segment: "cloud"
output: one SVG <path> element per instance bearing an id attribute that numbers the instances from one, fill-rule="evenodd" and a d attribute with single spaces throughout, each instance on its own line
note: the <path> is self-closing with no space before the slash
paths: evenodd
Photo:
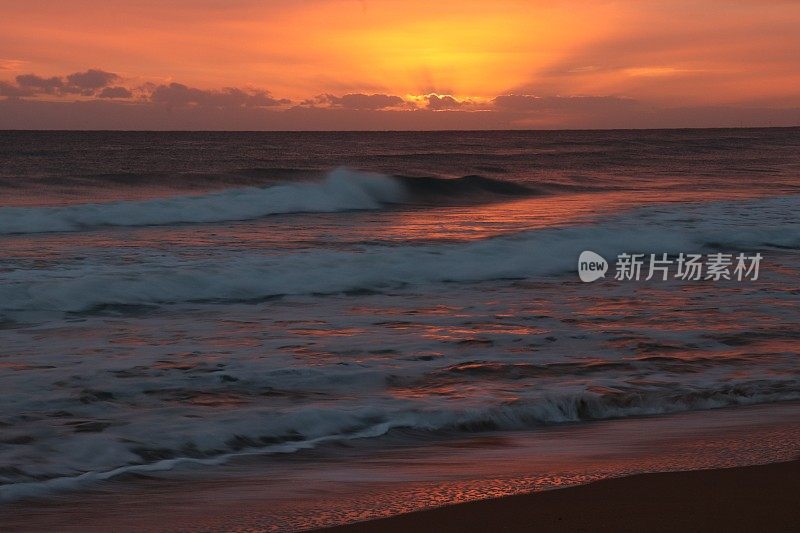
<path id="1" fill-rule="evenodd" d="M 132 98 L 132 92 L 126 88 L 119 86 L 114 87 L 106 87 L 96 95 L 99 98 Z"/>
<path id="2" fill-rule="evenodd" d="M 268 91 L 230 87 L 217 90 L 200 89 L 177 83 L 156 85 L 149 83 L 137 88 L 132 88 L 113 84 L 121 79 L 118 74 L 98 69 L 89 69 L 64 76 L 45 77 L 35 74 L 25 74 L 16 76 L 15 83 L 8 81 L 0 81 L 0 97 L 14 98 L 25 97 L 35 97 L 43 95 L 62 97 L 93 97 L 99 99 L 131 99 L 135 93 L 141 94 L 141 103 L 165 105 L 171 108 L 192 108 L 201 107 L 225 109 L 234 108 L 265 108 L 290 104 L 291 100 L 274 98 Z"/>
<path id="3" fill-rule="evenodd" d="M 28 96 L 34 93 L 30 88 L 21 87 L 5 81 L 0 81 L 0 96 L 9 97 L 17 97 Z"/>
<path id="4" fill-rule="evenodd" d="M 327 105 L 331 107 L 341 108 L 355 110 L 379 110 L 404 106 L 406 103 L 401 97 L 393 95 L 381 94 L 350 93 L 340 97 L 328 94 L 321 95 L 312 100 L 306 100 L 302 104 L 313 106 L 317 104 Z"/>
<path id="5" fill-rule="evenodd" d="M 167 85 L 160 85 L 155 87 L 149 97 L 150 101 L 156 103 L 174 107 L 190 107 L 194 106 L 224 108 L 249 107 L 272 107 L 291 103 L 288 99 L 274 99 L 269 92 L 261 90 L 246 90 L 238 88 L 225 88 L 221 90 L 205 90 L 191 87 L 178 83 L 171 83 Z"/>
<path id="6" fill-rule="evenodd" d="M 27 92 L 26 96 L 38 94 L 59 95 L 59 96 L 79 94 L 85 96 L 92 96 L 100 89 L 119 79 L 117 74 L 95 69 L 90 69 L 84 72 L 78 72 L 70 74 L 65 77 L 57 76 L 45 77 L 34 74 L 27 74 L 15 76 L 18 89 Z"/>
<path id="7" fill-rule="evenodd" d="M 29 90 L 36 93 L 54 94 L 62 88 L 64 84 L 62 79 L 59 77 L 55 77 L 45 78 L 34 74 L 16 75 L 16 80 L 17 84 L 20 88 Z"/>
<path id="8" fill-rule="evenodd" d="M 86 90 L 93 90 L 106 87 L 120 78 L 117 74 L 96 69 L 90 69 L 86 71 L 74 73 L 67 76 L 67 85 Z"/>
<path id="9" fill-rule="evenodd" d="M 426 96 L 427 102 L 427 108 L 431 110 L 450 110 L 462 108 L 464 106 L 470 103 L 466 101 L 460 101 L 449 95 L 443 95 L 431 94 Z"/>

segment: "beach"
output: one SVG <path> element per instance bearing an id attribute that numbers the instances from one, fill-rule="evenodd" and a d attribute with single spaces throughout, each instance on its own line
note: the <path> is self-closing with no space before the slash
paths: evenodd
<path id="1" fill-rule="evenodd" d="M 797 501 L 800 488 L 800 461 L 726 469 L 648 474 L 605 480 L 581 486 L 469 503 L 412 513 L 390 518 L 318 530 L 326 533 L 475 532 L 496 531 L 524 533 L 533 531 L 550 532 L 576 531 L 611 532 L 636 531 L 665 532 L 683 531 L 730 532 L 739 531 L 790 532 L 800 530 L 800 506 Z"/>

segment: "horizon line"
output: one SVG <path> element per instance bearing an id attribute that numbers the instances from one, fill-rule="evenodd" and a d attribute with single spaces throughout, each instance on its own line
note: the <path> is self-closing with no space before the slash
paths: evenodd
<path id="1" fill-rule="evenodd" d="M 619 128 L 540 128 L 536 129 L 520 128 L 494 129 L 352 129 L 338 130 L 318 129 L 296 130 L 244 130 L 216 129 L 123 129 L 99 129 L 87 128 L 83 129 L 39 128 L 24 129 L 18 128 L 0 128 L 0 133 L 37 132 L 44 133 L 73 133 L 77 132 L 86 133 L 192 133 L 470 133 L 515 132 L 607 132 L 630 131 L 712 131 L 731 130 L 800 129 L 800 124 L 788 126 L 742 126 L 672 127 L 650 128 L 641 127 Z"/>

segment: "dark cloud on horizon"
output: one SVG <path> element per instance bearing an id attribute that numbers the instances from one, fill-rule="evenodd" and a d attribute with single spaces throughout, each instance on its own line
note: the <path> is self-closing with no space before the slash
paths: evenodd
<path id="1" fill-rule="evenodd" d="M 148 99 L 154 103 L 166 105 L 172 107 L 193 107 L 191 106 L 222 108 L 253 107 L 273 107 L 292 103 L 287 99 L 274 99 L 269 92 L 262 90 L 248 90 L 237 88 L 225 88 L 221 90 L 205 90 L 191 87 L 178 83 L 171 83 L 167 85 L 161 85 L 154 87 Z"/>
<path id="2" fill-rule="evenodd" d="M 24 75 L 19 75 L 15 78 L 18 86 L 20 89 L 27 90 L 34 94 L 42 93 L 47 94 L 54 94 L 64 86 L 63 80 L 59 77 L 54 77 L 46 78 L 33 74 L 28 74 Z"/>
<path id="3" fill-rule="evenodd" d="M 318 105 L 327 105 L 331 107 L 355 110 L 380 110 L 399 107 L 407 105 L 404 99 L 396 95 L 378 94 L 349 93 L 342 96 L 341 97 L 329 94 L 321 95 L 311 100 L 304 101 L 301 105 L 313 106 Z"/>
<path id="4" fill-rule="evenodd" d="M 50 77 L 44 77 L 34 74 L 25 74 L 16 76 L 16 90 L 7 82 L 2 82 L 5 87 L 11 87 L 7 92 L 17 92 L 14 96 L 34 96 L 40 94 L 64 96 L 71 95 L 94 96 L 98 90 L 106 87 L 119 79 L 119 75 L 97 69 L 90 69 L 84 72 L 76 72 L 63 77 L 56 76 Z"/>
<path id="5" fill-rule="evenodd" d="M 20 97 L 33 95 L 34 91 L 28 88 L 23 87 L 4 81 L 0 81 L 0 96 L 11 98 L 16 98 Z"/>
<path id="6" fill-rule="evenodd" d="M 407 100 L 397 95 L 374 93 L 323 94 L 295 105 L 290 100 L 273 97 L 267 90 L 248 88 L 201 89 L 178 83 L 126 86 L 120 75 L 97 68 L 62 76 L 19 75 L 14 80 L 0 80 L 0 128 L 129 129 L 320 129 L 524 129 L 662 127 L 704 127 L 800 125 L 800 110 L 788 104 L 784 111 L 767 106 L 689 107 L 671 107 L 655 106 L 622 96 L 541 96 L 532 91 L 499 95 L 488 101 L 460 100 L 450 95 L 432 93 Z"/>
<path id="7" fill-rule="evenodd" d="M 431 94 L 426 96 L 427 102 L 427 109 L 434 110 L 451 110 L 463 108 L 465 105 L 469 105 L 469 102 L 465 101 L 460 101 L 449 95 L 443 95 Z"/>
<path id="8" fill-rule="evenodd" d="M 0 96 L 12 98 L 34 97 L 43 95 L 64 97 L 73 96 L 93 97 L 99 99 L 132 99 L 136 91 L 140 96 L 139 103 L 149 103 L 165 105 L 171 107 L 253 108 L 258 107 L 272 107 L 291 104 L 290 100 L 273 98 L 269 92 L 264 90 L 235 88 L 231 87 L 218 90 L 208 90 L 190 87 L 179 83 L 161 84 L 163 85 L 147 84 L 136 89 L 113 84 L 122 80 L 118 74 L 97 69 L 90 69 L 83 72 L 77 72 L 64 76 L 45 77 L 34 74 L 17 75 L 15 84 L 8 81 L 0 81 Z"/>
<path id="9" fill-rule="evenodd" d="M 202 89 L 175 82 L 157 85 L 151 83 L 135 88 L 112 84 L 121 80 L 120 75 L 97 68 L 62 76 L 45 77 L 34 74 L 16 76 L 16 84 L 0 81 L 0 96 L 15 98 L 34 97 L 38 95 L 64 96 L 77 95 L 102 99 L 133 99 L 137 93 L 136 102 L 156 104 L 174 108 L 273 108 L 291 105 L 291 100 L 274 98 L 268 90 L 231 87 L 220 89 Z M 340 109 L 358 111 L 402 110 L 457 111 L 482 111 L 491 110 L 524 113 L 547 112 L 588 112 L 628 108 L 636 104 L 635 100 L 616 96 L 540 96 L 532 94 L 505 94 L 497 96 L 487 103 L 478 105 L 469 100 L 459 100 L 450 95 L 432 93 L 422 97 L 423 107 L 396 95 L 377 93 L 349 93 L 344 95 L 324 94 L 300 102 L 297 107 Z"/>
<path id="10" fill-rule="evenodd" d="M 85 90 L 94 90 L 103 88 L 120 79 L 117 74 L 96 69 L 90 69 L 85 72 L 79 72 L 71 74 L 66 77 L 67 83 L 72 86 Z"/>
<path id="11" fill-rule="evenodd" d="M 106 87 L 101 90 L 97 95 L 98 98 L 130 98 L 134 95 L 130 90 L 124 87 L 118 86 L 113 87 Z"/>

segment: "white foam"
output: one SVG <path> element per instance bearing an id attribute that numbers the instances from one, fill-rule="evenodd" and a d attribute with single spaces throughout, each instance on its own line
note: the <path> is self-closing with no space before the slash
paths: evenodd
<path id="1" fill-rule="evenodd" d="M 543 425 L 599 419 L 659 414 L 788 400 L 800 399 L 797 382 L 759 380 L 752 383 L 741 383 L 738 388 L 725 387 L 717 391 L 707 390 L 700 394 L 690 388 L 652 394 L 641 392 L 624 401 L 583 390 L 550 396 L 544 395 L 534 400 L 513 404 L 447 409 L 405 409 L 402 403 L 387 409 L 376 407 L 361 407 L 348 411 L 325 410 L 305 408 L 284 420 L 307 438 L 229 453 L 220 453 L 206 458 L 180 457 L 139 464 L 125 464 L 115 467 L 113 457 L 86 458 L 95 448 L 87 448 L 78 459 L 85 466 L 89 465 L 99 469 L 85 471 L 76 475 L 63 475 L 40 481 L 22 482 L 0 485 L 0 502 L 43 496 L 57 492 L 81 489 L 123 474 L 168 471 L 183 466 L 220 465 L 238 456 L 291 453 L 334 441 L 379 437 L 396 428 L 408 428 L 429 431 L 494 427 L 498 429 L 528 429 Z M 237 436 L 264 430 L 264 417 L 248 418 L 253 413 L 241 413 L 237 418 Z M 218 426 L 213 433 L 220 437 L 231 437 L 230 427 Z M 98 444 L 109 445 L 108 439 L 97 436 Z M 75 455 L 57 458 L 63 461 L 76 461 Z M 62 447 L 55 452 L 63 454 L 69 452 Z M 150 435 L 163 441 L 165 435 Z M 384 419 L 376 424 L 368 421 L 376 419 Z"/>
<path id="2" fill-rule="evenodd" d="M 279 295 L 330 293 L 357 290 L 380 290 L 444 282 L 469 282 L 554 275 L 573 271 L 580 251 L 589 249 L 611 259 L 621 252 L 697 252 L 710 244 L 735 250 L 760 249 L 766 246 L 800 247 L 800 222 L 793 216 L 799 203 L 797 197 L 743 203 L 725 203 L 638 210 L 598 224 L 540 230 L 466 243 L 391 247 L 367 244 L 359 251 L 309 250 L 267 255 L 252 252 L 226 253 L 197 260 L 161 254 L 133 262 L 93 262 L 83 266 L 46 269 L 16 269 L 0 274 L 0 311 L 82 311 L 102 305 L 137 305 L 208 301 L 240 301 Z"/>

